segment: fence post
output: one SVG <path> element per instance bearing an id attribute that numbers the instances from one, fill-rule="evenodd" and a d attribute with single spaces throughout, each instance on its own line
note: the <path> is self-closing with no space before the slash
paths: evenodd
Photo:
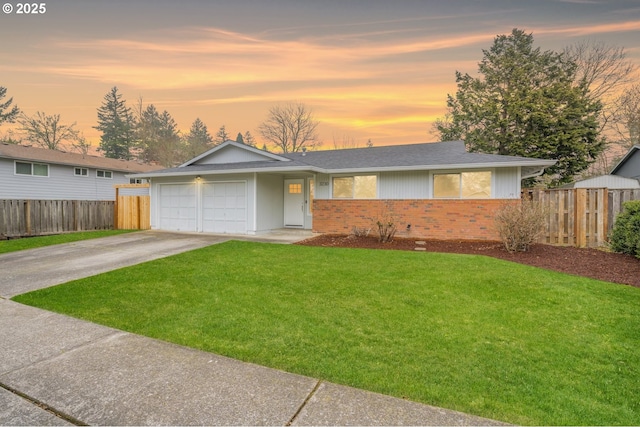
<path id="1" fill-rule="evenodd" d="M 575 213 L 576 221 L 575 219 L 576 235 L 576 245 L 579 247 L 586 247 L 586 230 L 587 226 L 586 215 L 586 203 L 587 189 L 580 188 L 575 190 L 576 197 L 575 198 L 575 209 L 576 215 Z"/>
<path id="2" fill-rule="evenodd" d="M 27 235 L 31 235 L 32 231 L 31 218 L 31 200 L 26 200 L 25 203 L 25 230 Z"/>

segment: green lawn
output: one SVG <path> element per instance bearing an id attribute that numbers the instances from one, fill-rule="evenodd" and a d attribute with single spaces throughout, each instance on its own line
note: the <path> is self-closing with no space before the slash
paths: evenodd
<path id="1" fill-rule="evenodd" d="M 0 240 L 0 254 L 22 250 L 36 248 L 58 244 L 109 236 L 130 232 L 136 230 L 106 230 L 102 231 L 91 231 L 68 233 L 55 235 L 31 237 L 7 240 Z"/>
<path id="2" fill-rule="evenodd" d="M 557 425 L 640 425 L 640 289 L 567 275 L 480 256 L 310 247 L 242 242 L 228 242 L 19 296 L 14 300 L 141 334 L 313 377 L 518 424 Z"/>

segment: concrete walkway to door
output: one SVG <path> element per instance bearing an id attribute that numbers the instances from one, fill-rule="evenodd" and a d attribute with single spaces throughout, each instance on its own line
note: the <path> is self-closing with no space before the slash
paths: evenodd
<path id="1" fill-rule="evenodd" d="M 495 425 L 495 421 L 326 382 L 156 340 L 16 303 L 7 297 L 113 269 L 236 238 L 251 240 L 283 242 L 300 238 L 297 233 L 288 238 L 281 234 L 257 238 L 152 232 L 141 232 L 8 254 L 0 257 L 0 425 L 436 425 Z"/>

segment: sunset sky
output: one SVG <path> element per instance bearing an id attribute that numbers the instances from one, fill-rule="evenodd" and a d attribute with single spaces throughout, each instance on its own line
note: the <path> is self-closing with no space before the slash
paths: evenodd
<path id="1" fill-rule="evenodd" d="M 68 0 L 45 1 L 46 13 L 38 15 L 17 15 L 15 0 L 1 0 L 13 6 L 13 13 L 0 13 L 0 84 L 25 113 L 60 114 L 64 123 L 78 122 L 76 126 L 96 146 L 100 135 L 91 127 L 96 125 L 96 110 L 111 87 L 117 86 L 131 108 L 140 99 L 170 113 L 184 133 L 198 116 L 204 121 L 213 136 L 223 124 L 231 136 L 250 131 L 262 146 L 257 129 L 272 105 L 290 101 L 302 102 L 313 110 L 325 148 L 332 148 L 334 140 L 350 139 L 363 146 L 369 138 L 376 145 L 425 142 L 436 139 L 430 132 L 433 121 L 445 113 L 447 93 L 455 93 L 455 70 L 475 74 L 484 49 L 489 49 L 497 34 L 509 34 L 514 27 L 530 32 L 540 48 L 557 50 L 584 39 L 624 47 L 630 59 L 640 65 L 640 1 L 561 0 L 495 1 L 486 0 L 408 1 L 267 0 L 259 1 L 153 1 L 143 0 L 111 1 Z M 0 136 L 10 128 L 6 124 L 0 127 Z"/>

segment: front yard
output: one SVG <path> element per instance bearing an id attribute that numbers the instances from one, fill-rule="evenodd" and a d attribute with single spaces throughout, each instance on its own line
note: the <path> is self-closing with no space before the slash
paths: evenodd
<path id="1" fill-rule="evenodd" d="M 228 242 L 15 297 L 17 301 L 148 336 L 300 374 L 517 424 L 640 425 L 640 289 L 563 274 L 481 256 L 354 249 L 326 248 L 240 242 Z"/>

